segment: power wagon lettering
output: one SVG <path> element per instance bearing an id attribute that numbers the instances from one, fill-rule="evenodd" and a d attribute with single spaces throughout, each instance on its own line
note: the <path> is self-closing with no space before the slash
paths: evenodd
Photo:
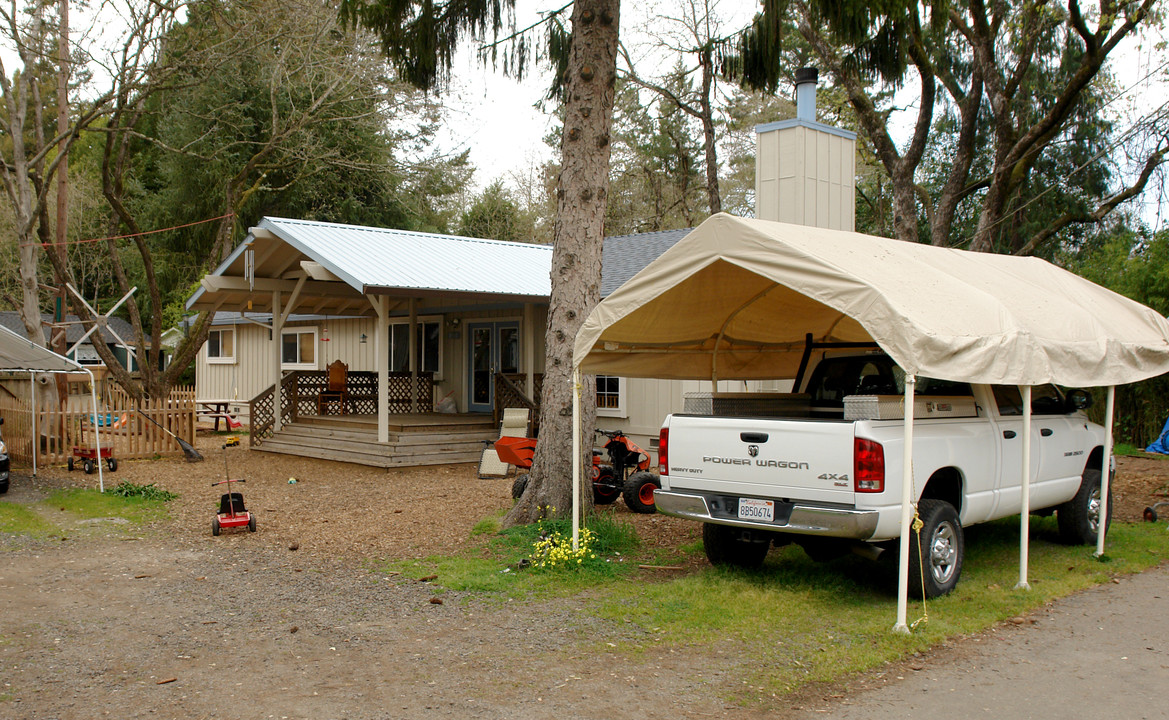
<path id="1" fill-rule="evenodd" d="M 729 465 L 755 465 L 761 467 L 770 467 L 782 469 L 810 469 L 808 462 L 768 460 L 758 459 L 753 461 L 748 458 L 732 458 L 726 457 L 704 456 L 702 462 L 707 463 Z"/>

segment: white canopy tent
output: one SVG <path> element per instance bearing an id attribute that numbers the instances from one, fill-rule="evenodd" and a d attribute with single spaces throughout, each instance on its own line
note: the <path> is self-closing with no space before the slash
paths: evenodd
<path id="1" fill-rule="evenodd" d="M 32 419 L 32 437 L 34 445 L 33 460 L 33 475 L 36 475 L 36 454 L 35 445 L 37 441 L 35 387 L 37 374 L 51 374 L 77 372 L 84 372 L 90 376 L 91 398 L 94 418 L 97 418 L 96 390 L 93 374 L 89 369 L 65 357 L 51 351 L 0 325 L 0 371 L 9 372 L 25 372 L 29 373 Z M 100 458 L 101 440 L 97 422 L 94 422 L 95 449 Z M 100 462 L 97 463 L 99 476 L 99 489 L 104 493 L 104 477 Z"/>
<path id="2" fill-rule="evenodd" d="M 912 407 L 915 375 L 964 382 L 1021 386 L 1028 400 L 1032 385 L 1051 383 L 1076 387 L 1109 385 L 1104 469 L 1110 466 L 1113 387 L 1169 372 L 1169 321 L 1152 310 L 1040 259 L 968 252 L 832 230 L 719 215 L 712 217 L 592 309 L 577 336 L 573 355 L 578 394 L 580 373 L 687 379 L 767 379 L 796 377 L 805 358 L 807 342 L 875 342 L 906 372 L 906 407 Z M 913 413 L 906 413 L 898 630 L 905 630 L 909 533 Z M 1026 587 L 1030 402 L 1024 402 L 1024 479 L 1020 587 Z M 574 467 L 574 506 L 579 506 L 579 467 Z M 1106 504 L 1108 473 L 1103 472 L 1102 502 Z M 1101 532 L 1097 552 L 1104 552 Z"/>

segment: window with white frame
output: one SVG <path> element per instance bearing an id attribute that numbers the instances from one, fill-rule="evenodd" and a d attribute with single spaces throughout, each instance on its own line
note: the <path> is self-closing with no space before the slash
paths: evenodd
<path id="1" fill-rule="evenodd" d="M 442 378 L 442 320 L 439 316 L 432 318 L 419 318 L 416 326 L 417 342 L 416 355 L 418 372 L 433 372 L 436 380 Z M 406 372 L 410 370 L 408 359 L 409 353 L 409 321 L 392 323 L 390 329 L 390 372 Z"/>
<path id="2" fill-rule="evenodd" d="M 302 328 L 290 328 L 282 330 L 281 347 L 281 370 L 309 369 L 317 369 L 317 332 L 315 327 L 306 327 Z"/>
<path id="3" fill-rule="evenodd" d="M 234 328 L 226 328 L 222 329 L 214 329 L 209 332 L 205 345 L 207 362 L 213 364 L 230 364 L 235 362 L 234 347 Z"/>
<path id="4" fill-rule="evenodd" d="M 603 417 L 627 417 L 626 406 L 625 377 L 598 375 L 596 379 L 596 399 L 597 415 Z"/>

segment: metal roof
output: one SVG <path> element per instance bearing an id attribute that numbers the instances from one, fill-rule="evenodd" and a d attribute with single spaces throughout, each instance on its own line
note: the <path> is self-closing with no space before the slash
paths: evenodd
<path id="1" fill-rule="evenodd" d="M 356 289 L 366 292 L 380 288 L 427 290 L 547 297 L 550 293 L 551 246 L 489 240 L 389 229 L 279 218 L 264 218 L 261 225 L 322 265 Z"/>
<path id="2" fill-rule="evenodd" d="M 296 309 L 308 314 L 369 315 L 372 311 L 366 295 L 377 294 L 420 299 L 419 313 L 453 299 L 462 304 L 547 302 L 550 292 L 551 246 L 283 218 L 265 218 L 217 269 L 208 275 L 187 304 L 188 309 L 260 313 L 272 313 L 272 290 L 284 290 L 286 302 L 298 278 L 309 280 L 300 294 Z M 609 294 L 688 233 L 689 229 L 605 238 L 601 297 Z M 254 262 L 253 279 L 247 280 L 247 262 Z"/>
<path id="3" fill-rule="evenodd" d="M 6 327 L 0 326 L 0 369 L 7 371 L 21 370 L 51 372 L 66 372 L 84 369 L 81 365 L 34 343 L 17 333 L 10 330 Z"/>

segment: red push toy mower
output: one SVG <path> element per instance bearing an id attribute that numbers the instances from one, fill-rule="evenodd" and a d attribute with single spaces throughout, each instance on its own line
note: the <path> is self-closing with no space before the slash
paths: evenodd
<path id="1" fill-rule="evenodd" d="M 601 461 L 602 452 L 594 450 L 591 471 L 594 505 L 606 505 L 615 502 L 619 496 L 623 496 L 627 506 L 634 512 L 647 514 L 656 512 L 653 490 L 662 486 L 658 477 L 648 470 L 650 462 L 650 455 L 637 445 L 619 430 L 612 431 L 596 430 L 597 434 L 605 436 L 608 440 L 604 447 L 608 455 L 608 465 Z M 537 440 L 530 438 L 505 437 L 493 443 L 500 460 L 521 469 L 531 469 Z M 528 478 L 527 472 L 516 475 L 512 489 L 513 498 L 518 499 L 526 489 Z"/>
<path id="2" fill-rule="evenodd" d="M 231 492 L 230 485 L 234 483 L 244 483 L 246 479 L 231 479 L 228 471 L 227 454 L 228 443 L 223 445 L 225 472 L 225 480 L 212 483 L 212 487 L 228 484 L 228 492 L 221 496 L 219 510 L 216 517 L 212 523 L 212 536 L 219 536 L 222 528 L 247 527 L 250 532 L 256 532 L 256 519 L 246 510 L 242 493 L 236 492 Z M 237 441 L 234 445 L 239 445 Z"/>

